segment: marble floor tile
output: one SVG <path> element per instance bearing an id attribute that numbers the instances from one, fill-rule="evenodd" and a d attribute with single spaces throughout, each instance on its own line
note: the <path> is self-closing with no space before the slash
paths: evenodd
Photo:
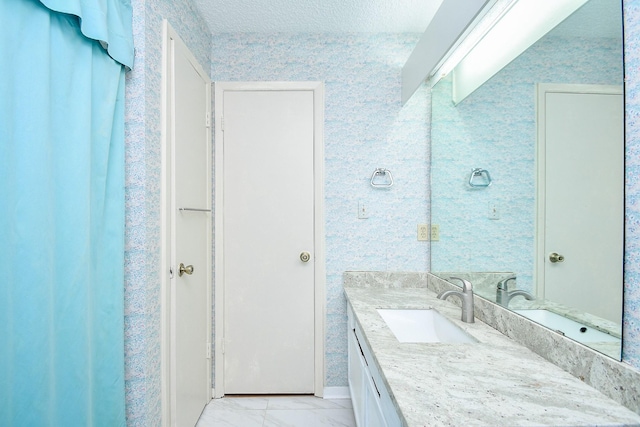
<path id="1" fill-rule="evenodd" d="M 338 405 L 339 407 L 352 409 L 353 408 L 351 399 L 349 398 L 342 398 L 340 399 L 327 399 L 330 401 Z"/>
<path id="2" fill-rule="evenodd" d="M 234 410 L 226 409 L 218 409 L 206 407 L 195 427 L 262 427 L 264 424 L 266 410 L 258 410 L 238 409 Z"/>
<path id="3" fill-rule="evenodd" d="M 312 396 L 260 396 L 238 397 L 233 396 L 212 400 L 205 409 L 196 427 L 224 427 L 228 426 L 239 427 L 326 427 L 355 427 L 355 420 L 350 399 L 323 399 Z"/>
<path id="4" fill-rule="evenodd" d="M 301 410 L 324 409 L 336 409 L 345 408 L 345 406 L 341 406 L 337 401 L 348 400 L 350 403 L 350 399 L 323 399 L 312 396 L 280 396 L 269 398 L 268 410 Z"/>
<path id="5" fill-rule="evenodd" d="M 214 409 L 241 410 L 266 410 L 270 399 L 269 397 L 246 397 L 242 396 L 238 397 L 227 397 L 219 399 L 213 399 L 207 406 Z"/>
<path id="6" fill-rule="evenodd" d="M 350 427 L 355 426 L 355 421 L 352 409 L 325 409 L 303 410 L 267 410 L 263 427 Z"/>

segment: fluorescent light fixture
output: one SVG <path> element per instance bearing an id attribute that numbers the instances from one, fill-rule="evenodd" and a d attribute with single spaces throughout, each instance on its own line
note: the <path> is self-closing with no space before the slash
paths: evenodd
<path id="1" fill-rule="evenodd" d="M 482 38 L 457 65 L 454 69 L 453 82 L 453 101 L 456 105 L 464 99 L 509 63 L 589 0 L 517 0 L 486 33 Z"/>
<path id="2" fill-rule="evenodd" d="M 436 85 L 439 81 L 453 71 L 455 67 L 495 24 L 516 0 L 490 0 L 478 14 L 473 22 L 465 31 L 439 64 L 434 69 L 432 73 L 429 77 L 429 82 L 432 87 Z"/>
<path id="3" fill-rule="evenodd" d="M 431 21 L 402 69 L 402 78 L 401 97 L 403 105 L 408 101 L 416 90 L 425 80 L 434 67 L 451 48 L 477 14 L 489 0 L 443 0 Z"/>

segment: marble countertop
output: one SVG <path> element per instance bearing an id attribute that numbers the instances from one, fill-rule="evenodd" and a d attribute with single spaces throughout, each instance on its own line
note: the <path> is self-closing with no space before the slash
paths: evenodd
<path id="1" fill-rule="evenodd" d="M 477 319 L 472 325 L 460 321 L 460 308 L 450 302 L 436 299 L 436 294 L 424 287 L 412 288 L 366 288 L 345 286 L 345 293 L 365 337 L 392 398 L 407 426 L 529 426 L 640 425 L 640 416 Z M 474 344 L 420 343 L 399 343 L 377 312 L 377 308 L 435 308 L 480 342 Z"/>

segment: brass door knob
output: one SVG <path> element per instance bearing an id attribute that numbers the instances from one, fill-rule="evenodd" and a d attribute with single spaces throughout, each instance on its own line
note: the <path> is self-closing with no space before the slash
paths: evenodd
<path id="1" fill-rule="evenodd" d="M 549 255 L 549 259 L 551 263 L 556 263 L 565 261 L 564 260 L 564 256 L 554 252 Z"/>
<path id="2" fill-rule="evenodd" d="M 305 251 L 300 254 L 300 260 L 305 263 L 309 261 L 311 257 L 310 253 Z"/>
<path id="3" fill-rule="evenodd" d="M 184 275 L 182 274 L 192 275 L 194 270 L 194 269 L 192 265 L 189 265 L 185 267 L 183 263 L 180 263 L 179 268 L 179 275 L 180 277 Z"/>

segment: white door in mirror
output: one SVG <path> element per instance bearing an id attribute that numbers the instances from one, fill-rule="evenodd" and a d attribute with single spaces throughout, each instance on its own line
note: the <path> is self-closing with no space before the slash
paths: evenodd
<path id="1" fill-rule="evenodd" d="M 544 166 L 539 172 L 544 180 L 543 211 L 544 216 L 540 261 L 544 260 L 544 270 L 539 273 L 540 296 L 617 323 L 621 320 L 622 297 L 620 287 L 622 283 L 624 208 L 624 125 L 623 96 L 620 87 L 584 85 L 539 85 L 540 133 Z"/>

